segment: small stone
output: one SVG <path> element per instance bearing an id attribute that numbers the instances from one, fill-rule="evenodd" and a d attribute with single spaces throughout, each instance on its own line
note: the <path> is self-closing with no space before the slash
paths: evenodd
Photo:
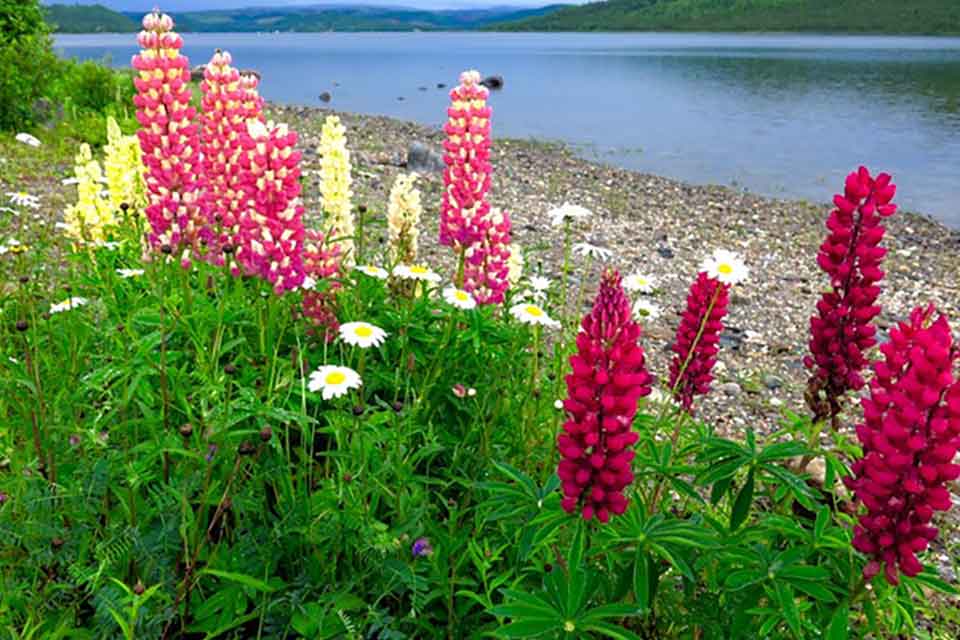
<path id="1" fill-rule="evenodd" d="M 662 257 L 666 259 L 670 259 L 674 258 L 674 253 L 672 249 L 664 246 L 657 247 L 657 253 Z"/>
<path id="2" fill-rule="evenodd" d="M 731 396 L 736 396 L 741 392 L 741 388 L 739 384 L 735 382 L 729 382 L 718 385 L 718 389 L 725 394 Z"/>
<path id="3" fill-rule="evenodd" d="M 783 386 L 783 382 L 780 378 L 772 374 L 768 374 L 763 376 L 763 383 L 768 389 L 775 390 L 780 388 Z"/>

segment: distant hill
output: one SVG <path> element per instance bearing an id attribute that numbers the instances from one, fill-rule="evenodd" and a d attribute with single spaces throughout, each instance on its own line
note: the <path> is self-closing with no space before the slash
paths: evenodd
<path id="1" fill-rule="evenodd" d="M 239 10 L 208 11 L 179 13 L 174 16 L 181 31 L 210 32 L 267 32 L 271 31 L 294 32 L 355 31 L 472 30 L 503 22 L 513 21 L 542 16 L 560 7 L 552 6 L 535 9 L 516 9 L 508 8 L 440 11 L 425 11 L 365 6 L 332 7 L 254 8 Z"/>
<path id="2" fill-rule="evenodd" d="M 500 30 L 551 31 L 774 31 L 925 34 L 960 34 L 960 1 L 956 0 L 609 0 L 575 7 L 565 7 L 547 14 L 495 26 Z"/>
<path id="3" fill-rule="evenodd" d="M 138 22 L 123 14 L 111 10 L 101 5 L 71 5 L 56 4 L 44 7 L 46 20 L 56 32 L 65 33 L 127 32 L 135 32 L 139 27 Z"/>

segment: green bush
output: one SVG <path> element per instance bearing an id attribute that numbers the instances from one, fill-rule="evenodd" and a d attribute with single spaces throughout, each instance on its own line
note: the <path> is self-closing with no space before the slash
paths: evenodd
<path id="1" fill-rule="evenodd" d="M 0 68 L 5 70 L 0 76 L 0 129 L 9 130 L 22 128 L 35 122 L 34 106 L 37 100 L 44 96 L 57 69 L 57 59 L 52 50 L 49 34 L 38 3 L 34 0 L 0 0 Z"/>

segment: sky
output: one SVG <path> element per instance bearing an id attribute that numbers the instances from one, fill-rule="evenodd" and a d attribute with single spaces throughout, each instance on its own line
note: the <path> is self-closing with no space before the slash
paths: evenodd
<path id="1" fill-rule="evenodd" d="M 70 4 L 101 4 L 119 11 L 147 11 L 158 5 L 163 10 L 174 11 L 237 8 L 252 6 L 304 6 L 335 5 L 400 6 L 424 9 L 465 9 L 495 6 L 538 7 L 550 4 L 581 4 L 586 0 L 41 0 L 45 4 L 65 3 Z"/>

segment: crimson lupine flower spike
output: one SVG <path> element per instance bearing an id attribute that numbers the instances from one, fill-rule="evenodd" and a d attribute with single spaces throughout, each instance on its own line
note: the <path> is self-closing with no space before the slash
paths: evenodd
<path id="1" fill-rule="evenodd" d="M 467 250 L 465 263 L 463 288 L 472 293 L 479 304 L 498 304 L 503 302 L 505 292 L 509 286 L 508 280 L 511 236 L 511 221 L 508 212 L 492 208 L 487 216 L 480 221 L 478 228 L 482 233 L 482 239 Z"/>
<path id="2" fill-rule="evenodd" d="M 467 71 L 460 75 L 460 84 L 450 92 L 451 101 L 445 131 L 448 137 L 444 143 L 445 155 L 444 190 L 441 205 L 439 243 L 461 249 L 483 240 L 483 232 L 476 227 L 489 213 L 490 208 L 485 197 L 490 187 L 492 170 L 490 163 L 491 137 L 491 109 L 486 103 L 489 92 L 480 82 L 481 78 L 478 71 Z"/>
<path id="3" fill-rule="evenodd" d="M 807 402 L 817 421 L 829 418 L 833 421 L 841 410 L 841 398 L 849 391 L 859 391 L 864 385 L 862 370 L 868 364 L 864 352 L 876 344 L 876 329 L 872 322 L 882 308 L 875 303 L 881 290 L 878 284 L 885 275 L 880 266 L 887 251 L 879 246 L 885 232 L 882 220 L 896 212 L 896 206 L 891 202 L 897 190 L 888 174 L 881 174 L 874 179 L 866 168 L 861 167 L 847 177 L 843 195 L 835 195 L 835 207 L 827 221 L 829 233 L 820 249 L 817 260 L 819 265 L 830 277 L 831 290 L 825 293 L 817 305 L 817 314 L 811 318 L 810 354 L 804 361 L 812 376 L 808 385 Z"/>
<path id="4" fill-rule="evenodd" d="M 573 513 L 580 509 L 585 520 L 595 517 L 606 524 L 612 514 L 623 514 L 628 502 L 623 490 L 635 479 L 630 467 L 635 454 L 631 449 L 639 435 L 631 429 L 638 399 L 650 393 L 652 379 L 645 366 L 644 351 L 638 343 L 642 328 L 631 318 L 631 307 L 622 287 L 620 273 L 608 270 L 604 275 L 593 309 L 582 320 L 583 331 L 577 335 L 577 353 L 570 358 L 572 373 L 566 377 L 568 396 L 564 403 L 568 418 L 558 439 L 558 448 L 562 458 L 557 469 L 564 495 L 561 504 L 565 511 Z"/>
<path id="5" fill-rule="evenodd" d="M 870 395 L 862 399 L 864 422 L 856 428 L 864 455 L 852 465 L 853 477 L 844 478 L 845 483 L 868 509 L 854 529 L 853 547 L 872 558 L 864 569 L 864 576 L 870 580 L 882 570 L 889 584 L 898 585 L 900 572 L 913 577 L 923 570 L 916 553 L 925 550 L 939 532 L 929 524 L 935 511 L 947 511 L 952 503 L 946 484 L 960 477 L 960 465 L 953 464 L 960 442 L 960 382 L 954 380 L 952 370 L 957 354 L 948 323 L 942 314 L 933 320 L 935 309 L 931 306 L 926 309 L 918 308 L 911 313 L 910 319 L 890 331 L 890 341 L 879 347 L 884 357 L 872 365 L 876 377 L 870 382 Z"/>
<path id="6" fill-rule="evenodd" d="M 248 132 L 242 136 L 245 153 L 241 155 L 243 166 L 241 186 L 247 198 L 252 199 L 252 210 L 241 219 L 238 236 L 237 259 L 249 273 L 259 275 L 270 282 L 278 294 L 297 288 L 304 283 L 303 246 L 305 232 L 302 221 L 303 208 L 300 203 L 299 165 L 301 154 L 293 148 L 297 140 L 296 133 L 288 129 L 286 125 L 265 125 L 258 121 L 248 122 Z"/>
<path id="7" fill-rule="evenodd" d="M 225 257 L 220 248 L 236 244 L 240 218 L 247 213 L 243 210 L 249 202 L 240 189 L 241 168 L 240 157 L 243 150 L 241 139 L 246 132 L 247 108 L 245 104 L 246 92 L 242 87 L 239 71 L 232 66 L 232 59 L 229 53 L 218 50 L 206 66 L 202 83 L 201 144 L 204 171 L 206 175 L 208 204 L 217 230 L 217 245 L 209 254 L 214 264 L 223 265 Z"/>
<path id="8" fill-rule="evenodd" d="M 723 329 L 723 319 L 727 311 L 730 285 L 708 275 L 705 271 L 701 271 L 689 290 L 686 309 L 683 313 L 672 350 L 675 354 L 671 362 L 669 385 L 675 398 L 688 413 L 692 414 L 694 396 L 708 393 L 713 379 L 712 370 L 717 360 L 720 336 Z"/>
<path id="9" fill-rule="evenodd" d="M 191 107 L 190 70 L 188 59 L 179 53 L 184 41 L 173 29 L 174 24 L 170 16 L 155 11 L 146 15 L 138 39 L 141 50 L 131 62 L 137 73 L 134 81 L 138 94 L 133 98 L 137 109 L 136 117 L 141 126 L 138 135 L 145 165 L 148 200 L 146 212 L 151 228 L 148 237 L 151 246 L 171 254 L 178 254 L 183 264 L 188 267 L 192 258 L 203 254 L 203 246 L 214 239 L 203 196 L 204 187 L 201 163 L 198 125 L 194 121 L 197 112 Z"/>

